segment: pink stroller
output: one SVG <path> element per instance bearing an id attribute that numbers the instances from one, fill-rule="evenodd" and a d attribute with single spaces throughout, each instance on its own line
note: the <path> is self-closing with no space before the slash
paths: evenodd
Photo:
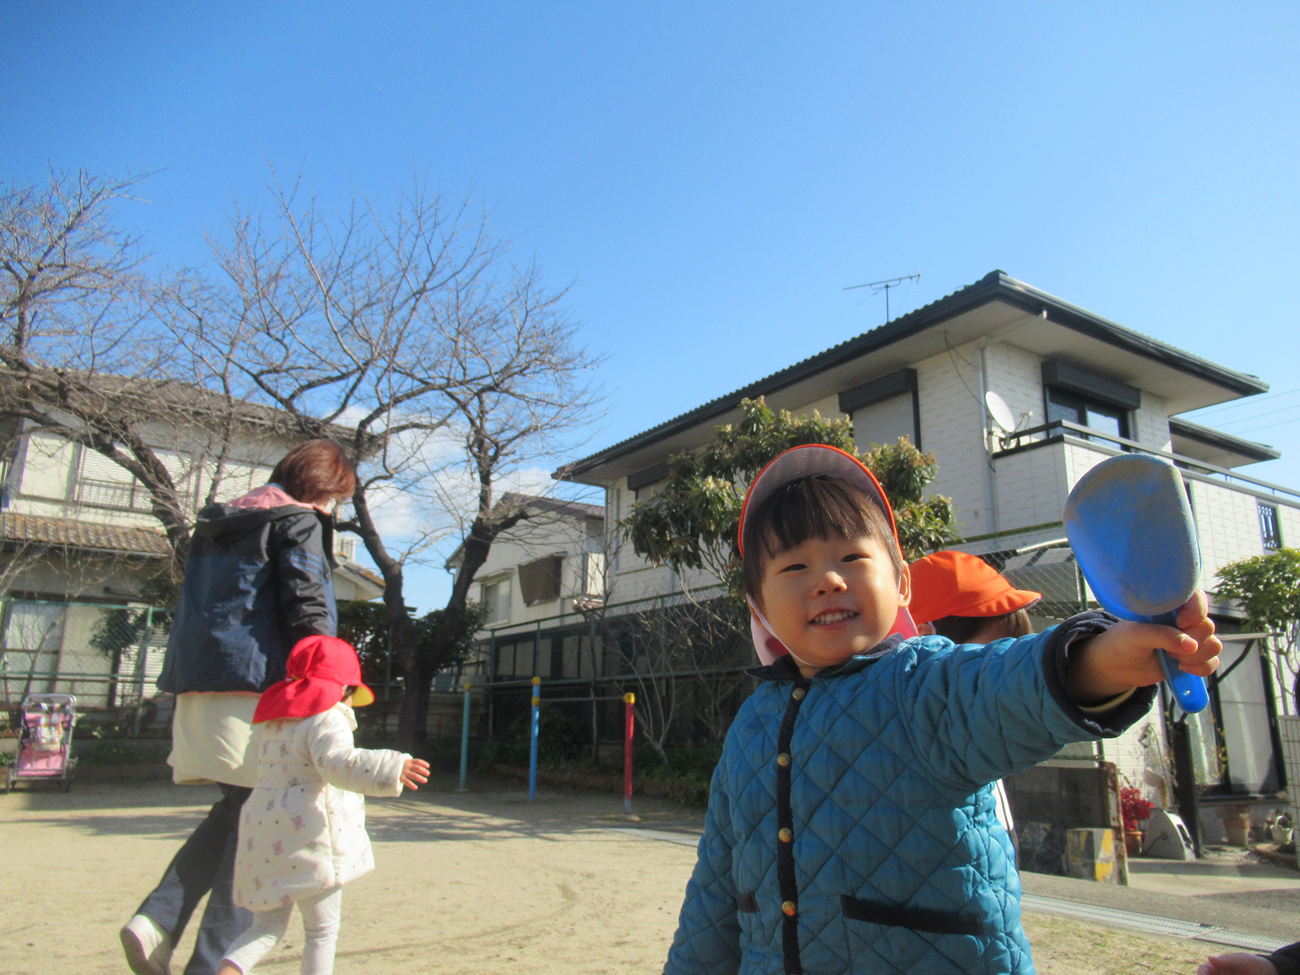
<path id="1" fill-rule="evenodd" d="M 71 790 L 72 778 L 70 752 L 74 726 L 76 721 L 75 697 L 67 694 L 28 694 L 23 700 L 21 707 L 21 727 L 17 753 L 13 764 L 7 771 L 5 786 L 6 793 L 20 780 L 39 780 L 60 782 L 65 793 Z"/>

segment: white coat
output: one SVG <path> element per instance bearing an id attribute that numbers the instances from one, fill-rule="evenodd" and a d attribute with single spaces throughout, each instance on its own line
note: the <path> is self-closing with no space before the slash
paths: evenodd
<path id="1" fill-rule="evenodd" d="M 263 726 L 257 784 L 242 810 L 234 882 L 234 904 L 253 911 L 272 910 L 355 879 L 374 869 L 372 848 L 365 827 L 364 795 L 397 796 L 403 791 L 399 779 L 407 755 L 392 750 L 354 748 L 353 738 L 356 722 L 351 708 L 341 703 L 323 713 L 308 718 L 270 721 Z"/>

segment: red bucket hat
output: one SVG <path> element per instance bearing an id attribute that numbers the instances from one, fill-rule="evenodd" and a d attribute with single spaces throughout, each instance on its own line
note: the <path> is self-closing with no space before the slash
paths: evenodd
<path id="1" fill-rule="evenodd" d="M 813 444 L 790 448 L 779 455 L 760 471 L 748 489 L 740 516 L 738 547 L 743 557 L 743 538 L 747 515 L 783 485 L 805 477 L 823 475 L 843 480 L 860 488 L 877 501 L 885 514 L 897 546 L 898 542 L 897 528 L 892 508 L 883 490 L 869 469 L 849 453 L 830 445 Z M 768 665 L 791 651 L 771 632 L 764 616 L 752 600 L 747 600 L 751 614 L 751 632 L 758 655 L 763 664 Z M 907 607 L 900 607 L 892 632 L 907 637 L 917 636 L 917 631 Z"/>
<path id="2" fill-rule="evenodd" d="M 253 723 L 289 718 L 304 718 L 325 712 L 340 702 L 344 686 L 354 686 L 353 707 L 366 706 L 374 701 L 374 694 L 362 681 L 360 662 L 354 648 L 345 641 L 334 637 L 318 635 L 305 638 L 297 643 L 292 650 L 286 664 L 286 679 L 274 684 L 263 693 L 254 714 Z"/>
<path id="3" fill-rule="evenodd" d="M 911 613 L 915 622 L 928 623 L 948 616 L 979 617 L 1001 616 L 1029 606 L 1041 599 L 1041 593 L 1014 588 L 1009 581 L 980 558 L 960 551 L 942 551 L 919 559 L 911 565 L 912 588 Z"/>

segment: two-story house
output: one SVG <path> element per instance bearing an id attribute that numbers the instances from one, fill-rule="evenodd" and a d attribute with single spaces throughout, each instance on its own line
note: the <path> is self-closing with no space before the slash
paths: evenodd
<path id="1" fill-rule="evenodd" d="M 603 603 L 605 591 L 605 509 L 600 505 L 506 492 L 497 504 L 498 512 L 525 510 L 526 516 L 513 529 L 494 540 L 486 561 L 475 574 L 476 598 L 488 615 L 479 634 L 480 652 L 476 670 L 497 680 L 526 680 L 537 674 L 545 678 L 580 675 L 578 642 L 570 631 L 579 626 L 583 613 Z M 446 561 L 448 571 L 459 572 L 463 551 L 459 546 Z"/>
<path id="2" fill-rule="evenodd" d="M 172 555 L 152 509 L 149 494 L 129 472 L 98 453 L 10 418 L 0 421 L 0 672 L 6 697 L 16 701 L 26 690 L 73 692 L 82 706 L 117 704 L 142 694 L 151 698 L 165 643 L 165 612 L 155 622 L 141 592 Z M 179 426 L 148 430 L 149 441 L 169 471 L 190 512 L 195 514 L 209 496 L 226 501 L 266 482 L 275 463 L 294 443 L 270 428 L 248 427 L 233 440 L 220 464 L 211 453 L 211 436 Z M 355 538 L 343 537 L 336 542 L 339 567 L 335 575 L 336 598 L 370 600 L 383 594 L 382 579 L 353 561 Z"/>
<path id="3" fill-rule="evenodd" d="M 1219 566 L 1300 540 L 1300 492 L 1251 478 L 1238 468 L 1279 455 L 1274 449 L 1179 418 L 1185 412 L 1264 392 L 1268 384 L 1146 336 L 996 271 L 968 287 L 567 466 L 561 475 L 606 490 L 606 520 L 614 525 L 666 475 L 669 455 L 698 448 L 712 437 L 716 426 L 737 421 L 740 400 L 764 396 L 771 407 L 851 419 L 859 448 L 907 437 L 937 458 L 939 473 L 933 491 L 953 498 L 967 550 L 983 556 L 1021 583 L 1044 591 L 1040 627 L 1077 610 L 1090 600 L 1060 527 L 1064 503 L 1073 484 L 1091 466 L 1122 451 L 1145 451 L 1172 459 L 1182 470 L 1196 517 L 1204 566 L 1203 586 L 1212 591 Z M 1252 639 L 1227 642 L 1222 679 L 1212 689 L 1213 708 L 1182 726 L 1178 712 L 1158 709 L 1122 738 L 1076 759 L 1116 762 L 1123 778 L 1171 803 L 1175 776 L 1164 757 L 1177 745 L 1176 763 L 1194 769 L 1202 801 L 1271 801 L 1285 781 L 1274 717 L 1287 705 L 1274 660 Z M 610 549 L 609 600 L 614 604 L 713 581 L 703 576 L 679 580 L 639 559 L 625 542 Z M 1213 607 L 1223 633 L 1241 630 L 1231 605 Z M 1211 810 L 1200 814 L 1206 838 L 1222 836 L 1222 823 Z"/>

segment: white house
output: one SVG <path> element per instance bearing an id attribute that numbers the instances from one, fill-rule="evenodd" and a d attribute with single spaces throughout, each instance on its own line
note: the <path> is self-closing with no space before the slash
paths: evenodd
<path id="1" fill-rule="evenodd" d="M 902 434 L 937 457 L 939 472 L 933 491 L 953 498 L 967 549 L 987 558 L 1022 584 L 1045 591 L 1043 624 L 1077 610 L 1086 596 L 1059 523 L 1069 489 L 1090 466 L 1121 451 L 1144 451 L 1170 458 L 1182 468 L 1197 521 L 1207 590 L 1221 565 L 1300 541 L 1300 491 L 1249 478 L 1239 468 L 1279 456 L 1274 449 L 1181 419 L 1181 413 L 1265 392 L 1267 383 L 1146 336 L 996 271 L 968 287 L 567 466 L 556 475 L 605 489 L 607 522 L 614 524 L 666 475 L 669 455 L 706 444 L 717 426 L 738 420 L 740 400 L 763 396 L 773 408 L 852 419 L 858 447 L 895 441 Z M 1223 679 L 1212 690 L 1213 707 L 1190 724 L 1190 734 L 1175 734 L 1176 711 L 1156 709 L 1120 740 L 1062 757 L 1061 762 L 1114 762 L 1122 777 L 1163 802 L 1175 801 L 1168 745 L 1173 742 L 1176 762 L 1195 769 L 1202 830 L 1209 842 L 1222 837 L 1222 823 L 1210 806 L 1217 802 L 1273 803 L 1285 780 L 1274 718 L 1288 707 L 1271 659 L 1254 640 L 1227 643 Z M 625 543 L 610 550 L 609 597 L 612 604 L 712 581 L 705 577 L 672 580 L 667 569 L 647 565 Z M 1011 410 L 1013 431 L 998 427 L 986 406 L 991 391 Z M 1240 631 L 1239 615 L 1230 605 L 1213 607 L 1222 633 Z"/>
<path id="2" fill-rule="evenodd" d="M 605 509 L 599 505 L 506 492 L 498 503 L 498 511 L 524 509 L 528 516 L 493 542 L 486 561 L 475 575 L 476 598 L 488 611 L 487 621 L 478 636 L 484 657 L 476 666 L 486 673 L 505 679 L 560 676 L 564 671 L 562 640 L 559 651 L 561 659 L 553 668 L 549 634 L 564 617 L 579 619 L 584 609 L 602 603 L 605 591 Z M 450 571 L 459 571 L 463 548 L 458 547 L 445 564 Z M 549 632 L 544 652 L 535 637 L 542 627 Z M 570 661 L 569 676 L 577 676 L 577 662 Z"/>
<path id="3" fill-rule="evenodd" d="M 153 680 L 161 666 L 164 634 L 137 621 L 149 617 L 141 595 L 142 587 L 170 556 L 170 548 L 151 510 L 148 492 L 124 469 L 98 453 L 11 419 L 0 419 L 0 647 L 5 694 L 14 698 L 26 690 L 75 692 L 81 705 L 120 703 L 134 693 L 152 696 Z M 237 437 L 220 469 L 207 449 L 210 438 L 180 427 L 149 430 L 151 443 L 195 514 L 211 493 L 219 500 L 234 498 L 267 481 L 275 462 L 294 445 L 285 436 L 252 428 Z M 347 537 L 335 543 L 340 564 L 334 578 L 337 599 L 376 599 L 384 591 L 381 578 L 353 561 L 355 538 Z M 115 660 L 93 642 L 107 620 L 122 628 L 120 658 Z M 112 690 L 109 678 L 115 672 L 124 684 L 120 693 Z M 58 673 L 58 679 L 34 679 L 33 675 Z M 110 611 L 130 608 L 130 613 L 106 617 Z"/>

